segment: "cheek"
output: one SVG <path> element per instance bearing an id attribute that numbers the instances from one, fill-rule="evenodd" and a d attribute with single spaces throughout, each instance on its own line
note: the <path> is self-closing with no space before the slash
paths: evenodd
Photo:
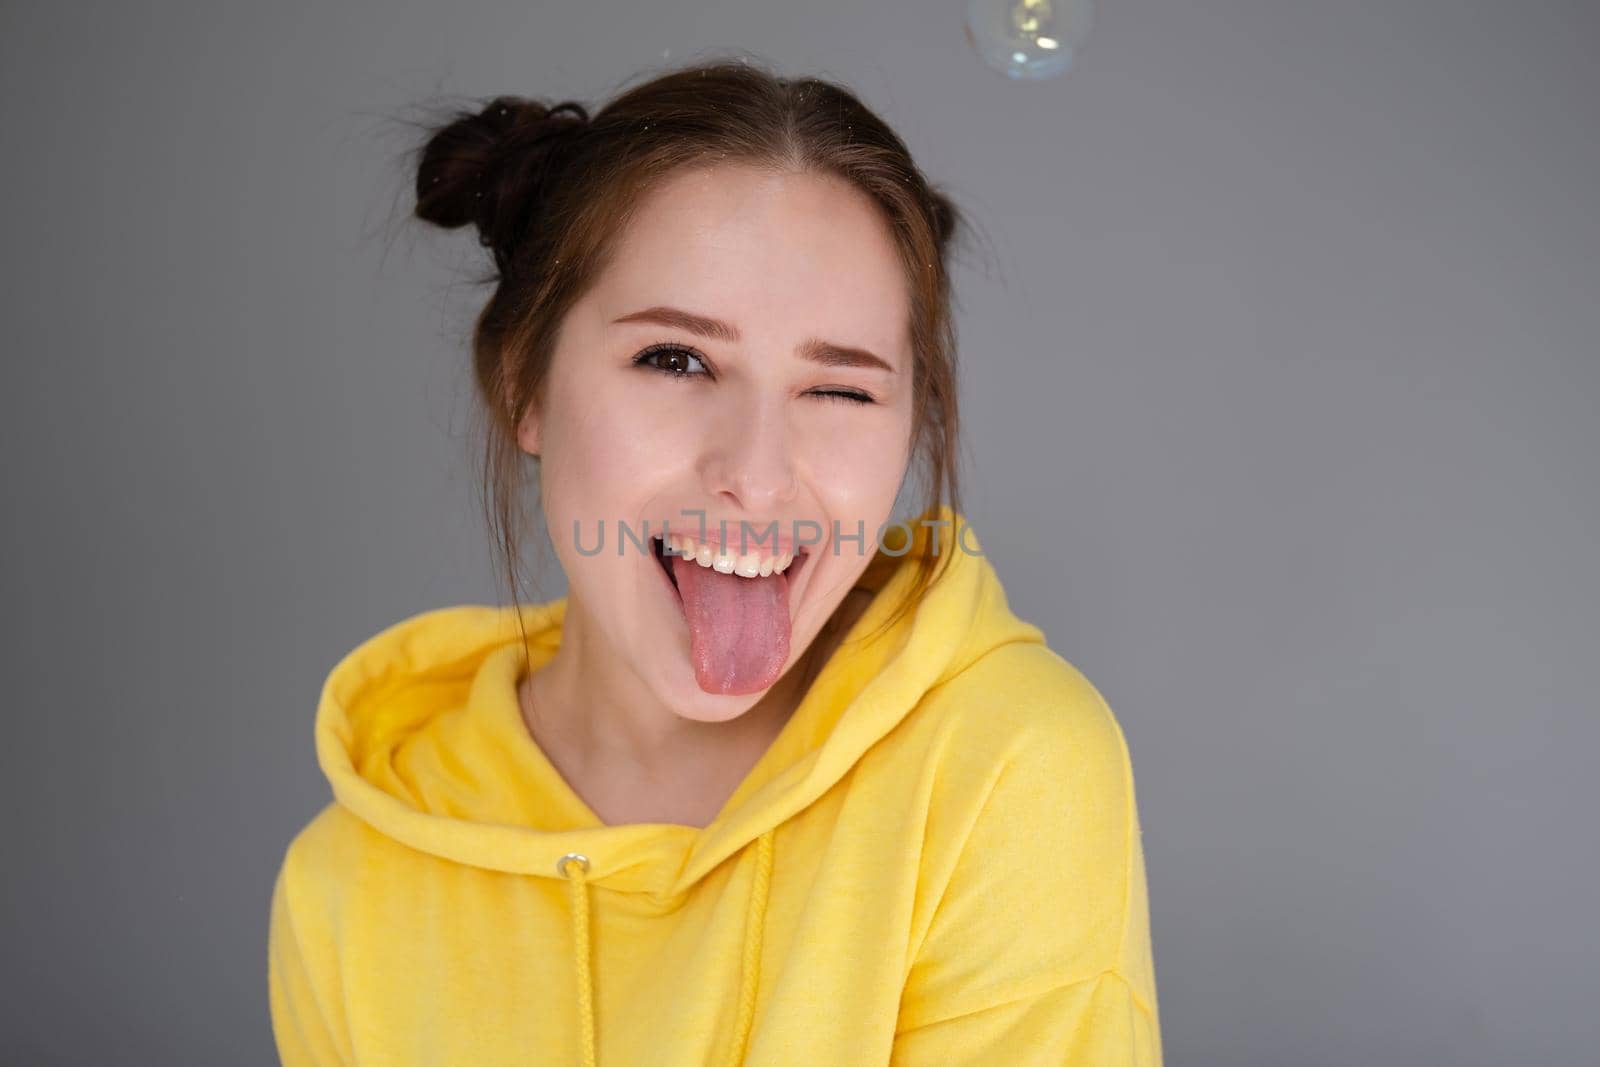
<path id="1" fill-rule="evenodd" d="M 852 412 L 847 409 L 832 416 L 815 420 L 808 435 L 809 470 L 819 495 L 837 512 L 867 514 L 888 510 L 906 471 L 910 429 L 909 416 L 867 418 L 868 412 Z M 893 414 L 888 412 L 873 412 L 872 416 Z"/>
<path id="2" fill-rule="evenodd" d="M 594 531 L 597 520 L 605 518 L 608 530 L 618 519 L 637 523 L 659 485 L 670 478 L 677 459 L 692 455 L 691 441 L 685 439 L 685 422 L 632 381 L 571 381 L 552 391 L 551 420 L 545 428 L 543 476 L 548 515 L 560 514 L 569 530 L 575 517 L 583 521 L 585 531 Z"/>

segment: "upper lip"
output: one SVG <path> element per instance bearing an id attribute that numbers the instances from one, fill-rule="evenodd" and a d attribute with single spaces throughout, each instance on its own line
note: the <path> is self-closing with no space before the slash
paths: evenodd
<path id="1" fill-rule="evenodd" d="M 779 532 L 774 537 L 768 528 L 771 524 L 748 523 L 742 527 L 739 522 L 729 522 L 726 527 L 726 542 L 717 524 L 708 522 L 702 532 L 697 524 L 684 528 L 669 528 L 663 536 L 684 538 L 696 544 L 712 548 L 714 552 L 733 555 L 754 554 L 790 555 L 805 551 L 806 545 L 797 546 L 793 538 Z"/>

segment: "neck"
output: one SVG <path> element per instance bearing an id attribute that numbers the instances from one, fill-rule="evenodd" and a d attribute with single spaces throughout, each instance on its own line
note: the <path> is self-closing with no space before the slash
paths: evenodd
<path id="1" fill-rule="evenodd" d="M 524 721 L 540 745 L 563 772 L 573 777 L 620 776 L 663 785 L 699 781 L 733 765 L 748 770 L 778 735 L 810 685 L 812 656 L 820 641 L 748 709 L 727 721 L 704 721 L 683 717 L 663 702 L 635 672 L 617 667 L 624 659 L 607 648 L 579 605 L 569 600 L 560 647 L 544 667 L 522 679 L 518 690 Z"/>
<path id="2" fill-rule="evenodd" d="M 536 742 L 577 793 L 606 821 L 663 821 L 705 826 L 777 738 L 824 664 L 872 599 L 872 591 L 858 587 L 847 595 L 801 657 L 781 679 L 742 714 L 725 721 L 707 722 L 680 717 L 632 671 L 616 669 L 623 657 L 607 653 L 579 606 L 569 600 L 560 647 L 545 667 L 523 678 L 517 689 L 523 720 Z"/>

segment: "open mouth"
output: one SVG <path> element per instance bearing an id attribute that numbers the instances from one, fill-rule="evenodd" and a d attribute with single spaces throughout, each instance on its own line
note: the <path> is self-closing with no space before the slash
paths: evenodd
<path id="1" fill-rule="evenodd" d="M 793 559 L 784 570 L 769 575 L 741 576 L 739 580 L 753 582 L 774 579 L 781 579 L 787 588 L 793 589 L 794 580 L 809 560 L 810 554 L 809 548 L 805 546 L 798 546 L 795 551 Z M 656 536 L 651 539 L 653 552 L 655 559 L 675 593 L 679 595 L 681 606 L 681 592 L 678 579 L 674 569 L 674 561 L 678 554 L 669 551 L 663 537 Z"/>
<path id="2" fill-rule="evenodd" d="M 791 636 L 790 590 L 795 576 L 802 571 L 810 555 L 802 547 L 789 554 L 723 554 L 689 539 L 675 537 L 669 542 L 654 537 L 653 552 L 688 629 L 690 658 L 698 684 L 704 692 L 732 695 L 760 692 L 774 684 L 788 661 Z"/>

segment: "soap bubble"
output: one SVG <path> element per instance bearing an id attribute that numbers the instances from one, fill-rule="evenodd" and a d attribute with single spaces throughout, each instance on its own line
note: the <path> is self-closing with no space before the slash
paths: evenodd
<path id="1" fill-rule="evenodd" d="M 970 0 L 967 13 L 966 37 L 986 65 L 1014 79 L 1036 80 L 1056 76 L 1067 71 L 1076 52 L 1089 32 L 1093 15 L 1093 0 Z"/>

